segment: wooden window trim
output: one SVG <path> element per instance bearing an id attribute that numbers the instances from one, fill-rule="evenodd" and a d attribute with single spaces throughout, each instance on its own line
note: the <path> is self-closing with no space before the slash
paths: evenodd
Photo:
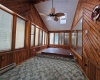
<path id="1" fill-rule="evenodd" d="M 0 8 L 0 9 L 12 15 L 16 14 L 12 11 L 13 12 L 11 12 L 6 9 L 5 9 L 1 7 Z"/>
<path id="2" fill-rule="evenodd" d="M 5 9 L 1 7 L 0 8 L 0 9 L 11 15 L 12 15 L 13 18 L 12 21 L 13 19 L 12 24 L 12 32 L 11 30 L 12 35 L 12 39 L 10 40 L 12 40 L 11 45 L 11 50 L 4 50 L 0 51 L 0 53 L 5 52 L 12 51 L 13 49 L 12 45 L 13 47 L 13 35 L 14 23 L 14 15 L 16 15 L 12 13 Z"/>
<path id="3" fill-rule="evenodd" d="M 16 36 L 16 25 L 17 17 L 15 13 L 13 16 L 13 23 L 12 36 L 12 51 L 16 50 L 15 49 Z"/>
<path id="4" fill-rule="evenodd" d="M 17 49 L 15 48 L 15 50 L 18 50 L 18 49 L 25 49 L 25 45 L 26 45 L 26 28 L 27 26 L 26 26 L 26 20 L 16 15 L 17 17 L 16 17 L 16 25 L 17 25 L 17 17 L 25 21 L 25 31 L 24 32 L 25 34 L 24 34 L 24 47 L 23 48 L 17 48 Z M 16 43 L 16 35 L 15 35 L 15 43 Z M 15 33 L 16 34 L 16 33 Z"/>
<path id="5" fill-rule="evenodd" d="M 10 52 L 11 51 L 20 49 L 24 49 L 26 44 L 26 25 L 27 23 L 26 22 L 27 20 L 13 11 L 11 10 L 13 12 L 8 11 L 8 10 L 1 7 L 0 8 L 0 9 L 12 15 L 13 16 L 13 20 L 12 24 L 13 22 L 12 27 L 12 42 L 11 46 L 12 44 Z M 17 17 L 25 21 L 25 30 L 24 34 L 25 32 L 24 37 L 24 47 L 23 48 L 19 48 L 15 49 L 16 36 L 16 27 L 17 21 Z M 8 9 L 10 10 L 9 7 Z M 4 52 L 6 52 L 5 50 Z M 4 7 L 5 7 L 5 6 L 4 5 Z M 7 8 L 7 7 L 6 6 L 6 8 Z"/>
<path id="6" fill-rule="evenodd" d="M 13 22 L 12 22 L 13 24 L 12 24 L 12 44 L 11 44 L 11 50 L 9 50 L 9 51 L 14 51 L 14 50 L 21 50 L 21 49 L 25 49 L 26 48 L 26 32 L 28 31 L 26 29 L 27 29 L 27 25 L 28 23 L 27 22 L 28 20 L 11 10 L 12 12 L 9 11 L 1 7 L 0 8 L 1 9 L 6 12 L 10 14 L 13 16 Z M 17 17 L 25 21 L 25 31 L 24 31 L 24 47 L 23 48 L 17 48 L 17 49 L 15 49 L 15 42 L 16 42 L 16 24 L 17 24 Z M 45 33 L 48 33 L 48 31 L 40 27 L 41 26 L 35 25 L 34 23 L 31 22 L 30 24 L 30 27 L 31 25 L 34 25 L 34 42 L 33 43 L 34 43 L 34 46 L 30 46 L 30 44 L 29 45 L 30 47 L 38 47 L 38 46 L 44 46 L 44 45 L 47 45 L 47 41 L 46 41 L 46 44 L 45 44 L 45 37 L 46 35 L 44 35 L 44 45 L 39 45 L 39 38 L 40 36 L 39 33 L 40 33 L 40 28 L 42 30 L 42 36 L 43 36 L 43 30 Z M 38 34 L 39 35 L 38 37 L 38 46 L 35 46 L 35 37 L 37 37 L 35 36 L 36 33 L 35 32 L 36 32 L 36 27 L 39 29 Z M 30 38 L 29 41 L 31 40 L 31 37 Z M 4 52 L 8 52 L 8 51 L 4 51 Z M 50 37 L 47 35 L 47 37 Z M 53 41 L 53 44 L 54 44 L 54 41 Z M 32 31 L 30 30 L 30 32 Z M 30 35 L 31 35 L 31 32 Z M 9 8 L 8 9 L 9 9 Z M 31 29 L 31 28 L 30 28 Z M 47 40 L 47 39 L 46 39 Z"/>

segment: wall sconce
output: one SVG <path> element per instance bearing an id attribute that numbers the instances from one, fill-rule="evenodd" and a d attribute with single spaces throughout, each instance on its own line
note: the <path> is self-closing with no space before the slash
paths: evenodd
<path id="1" fill-rule="evenodd" d="M 85 30 L 85 34 L 87 35 L 88 34 L 88 30 Z"/>

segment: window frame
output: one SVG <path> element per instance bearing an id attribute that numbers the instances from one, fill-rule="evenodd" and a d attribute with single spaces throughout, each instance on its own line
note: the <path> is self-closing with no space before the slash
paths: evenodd
<path id="1" fill-rule="evenodd" d="M 34 47 L 38 47 L 39 45 L 39 36 L 40 28 L 35 25 L 35 39 L 36 37 L 36 28 L 38 28 L 38 45 L 35 45 L 35 43 L 34 43 Z M 36 39 L 35 40 L 36 42 Z"/>
<path id="2" fill-rule="evenodd" d="M 33 28 L 31 26 L 32 24 L 34 27 L 34 38 L 33 43 L 34 45 L 32 46 L 31 45 L 31 30 L 30 31 L 30 47 L 32 47 L 36 46 L 35 45 L 35 34 L 36 26 L 32 23 L 31 23 L 30 27 L 31 27 L 30 29 L 31 29 Z"/>
<path id="3" fill-rule="evenodd" d="M 14 50 L 12 49 L 13 41 L 13 31 L 14 25 L 13 27 L 14 23 L 13 20 L 14 22 L 14 14 L 11 12 L 1 7 L 0 8 L 0 9 L 9 14 L 12 15 L 12 27 L 11 25 L 12 29 L 11 34 L 12 35 L 11 40 L 11 49 L 7 50 L 1 50 L 0 53 L 2 52 L 6 52 Z"/>
<path id="4" fill-rule="evenodd" d="M 49 45 L 54 45 L 55 39 L 54 41 L 55 33 L 54 32 L 50 32 L 49 35 Z M 50 44 L 50 33 L 53 33 L 53 44 Z"/>
<path id="5" fill-rule="evenodd" d="M 12 15 L 13 16 L 12 23 L 12 32 L 11 30 L 12 35 L 11 40 L 12 40 L 11 45 L 11 50 L 8 50 L 0 51 L 0 53 L 3 52 L 5 52 L 17 50 L 26 49 L 27 48 L 26 44 L 27 46 L 27 39 L 26 41 L 27 35 L 26 31 L 27 32 L 29 32 L 30 35 L 29 36 L 32 34 L 30 32 L 32 31 L 30 30 L 31 28 L 29 30 L 29 31 L 27 31 L 27 25 L 28 27 L 27 23 L 28 24 L 27 22 L 29 22 L 28 20 L 18 14 L 11 10 L 10 12 L 10 10 L 8 7 L 9 10 L 5 9 L 7 8 L 2 8 L 0 5 L 0 9 Z M 25 21 L 25 25 L 24 36 L 24 47 L 20 48 L 16 48 L 16 29 L 17 25 L 16 27 L 17 21 L 17 17 Z M 41 28 L 42 32 L 42 37 L 43 35 L 43 30 L 46 34 L 47 32 L 48 31 L 38 26 L 32 22 L 31 21 L 29 25 L 29 26 L 34 25 L 34 43 L 33 41 L 34 45 L 34 46 L 31 46 L 31 44 L 30 43 L 31 42 L 29 42 L 29 45 L 31 47 L 45 46 L 46 45 L 47 45 L 47 41 L 48 35 L 47 33 L 46 44 L 45 44 L 45 39 L 46 35 L 44 35 L 44 45 L 40 45 L 39 46 L 39 42 L 40 38 L 39 40 L 40 34 L 39 36 L 40 30 Z M 35 37 L 36 32 L 35 34 L 36 30 L 36 26 L 39 30 L 38 33 L 38 45 L 36 46 L 35 45 L 35 39 L 36 35 Z M 31 36 L 29 39 L 30 40 L 28 41 L 32 41 L 31 40 Z M 5 6 L 4 5 L 4 7 L 5 7 Z"/>
<path id="6" fill-rule="evenodd" d="M 27 25 L 26 24 L 27 24 L 26 19 L 25 19 L 20 16 L 16 15 L 16 24 L 17 25 L 17 17 L 25 21 L 25 26 L 24 35 L 24 47 L 20 48 L 17 48 L 15 47 L 15 50 L 25 49 L 26 41 L 26 29 Z M 16 31 L 15 32 L 15 45 L 16 47 Z M 16 29 L 17 26 L 15 27 L 15 31 Z"/>
<path id="7" fill-rule="evenodd" d="M 53 45 L 62 46 L 69 46 L 70 42 L 69 44 L 70 35 L 70 31 L 50 31 L 49 34 L 49 45 Z M 54 35 L 53 40 L 53 44 L 50 44 L 50 33 L 53 33 Z M 68 33 L 68 45 L 65 45 L 65 33 Z M 58 35 L 58 44 L 55 44 L 55 36 L 56 32 Z M 63 39 L 62 38 L 60 43 L 60 34 L 64 34 L 62 35 Z M 63 41 L 63 45 L 62 43 Z"/>

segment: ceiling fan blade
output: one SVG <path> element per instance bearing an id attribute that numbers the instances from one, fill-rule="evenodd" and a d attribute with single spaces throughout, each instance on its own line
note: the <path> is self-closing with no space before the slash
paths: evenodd
<path id="1" fill-rule="evenodd" d="M 58 18 L 56 17 L 53 19 L 56 21 L 58 21 Z"/>
<path id="2" fill-rule="evenodd" d="M 38 13 L 43 16 L 47 16 L 49 15 L 42 13 Z"/>
<path id="3" fill-rule="evenodd" d="M 63 13 L 56 13 L 56 17 L 60 17 L 66 15 Z"/>
<path id="4" fill-rule="evenodd" d="M 50 10 L 50 14 L 55 14 L 55 8 L 51 8 Z"/>

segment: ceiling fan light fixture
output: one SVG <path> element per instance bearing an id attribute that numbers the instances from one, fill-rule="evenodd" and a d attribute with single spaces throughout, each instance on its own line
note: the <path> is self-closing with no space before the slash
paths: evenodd
<path id="1" fill-rule="evenodd" d="M 55 14 L 55 8 L 51 8 L 50 13 L 51 14 Z"/>

